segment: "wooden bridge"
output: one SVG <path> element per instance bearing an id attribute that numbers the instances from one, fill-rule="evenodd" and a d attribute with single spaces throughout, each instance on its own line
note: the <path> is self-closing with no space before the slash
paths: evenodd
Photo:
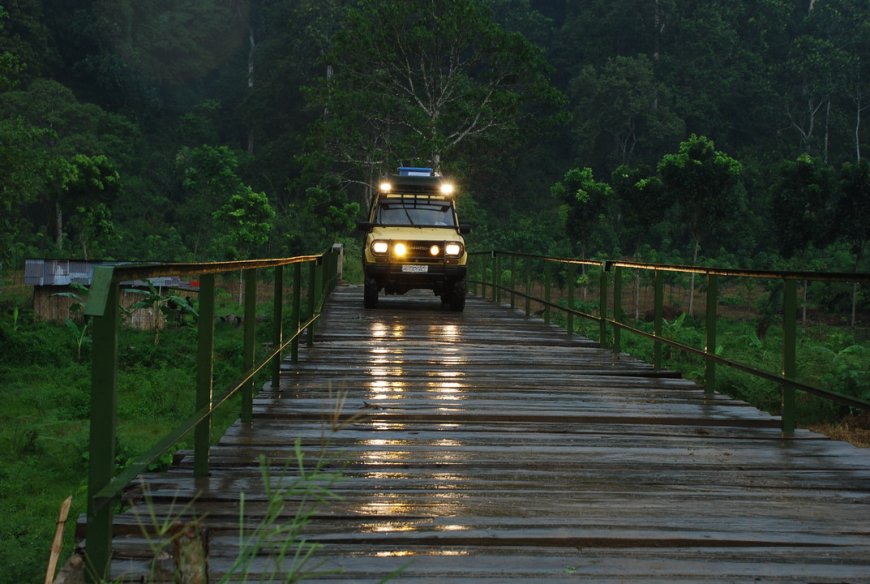
<path id="1" fill-rule="evenodd" d="M 870 582 L 870 452 L 805 431 L 783 440 L 778 420 L 727 396 L 708 396 L 693 383 L 524 316 L 506 306 L 470 297 L 464 313 L 449 312 L 432 295 L 386 298 L 378 310 L 363 310 L 361 288 L 339 287 L 328 302 L 313 347 L 301 348 L 297 365 L 284 364 L 279 387 L 265 387 L 254 400 L 254 425 L 235 424 L 211 450 L 210 476 L 194 480 L 189 456 L 165 473 L 144 475 L 146 497 L 115 517 L 111 576 L 117 580 L 172 579 L 160 566 L 173 564 L 169 557 L 150 565 L 151 548 L 168 527 L 195 517 L 207 528 L 211 580 L 284 581 L 298 555 L 290 537 L 295 516 L 307 519 L 299 537 L 318 546 L 302 569 L 308 582 L 486 582 Z M 259 536 L 240 549 L 240 515 L 248 533 L 260 524 Z M 319 484 L 336 496 L 317 501 Z M 233 567 L 240 554 L 248 557 L 243 568 Z"/>

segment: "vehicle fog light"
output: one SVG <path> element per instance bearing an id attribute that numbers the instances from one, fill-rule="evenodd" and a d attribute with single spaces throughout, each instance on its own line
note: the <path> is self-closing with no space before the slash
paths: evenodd
<path id="1" fill-rule="evenodd" d="M 405 257 L 407 254 L 407 246 L 402 243 L 398 243 L 394 245 L 393 250 L 394 255 L 398 257 Z"/>
<path id="2" fill-rule="evenodd" d="M 429 251 L 431 256 L 439 256 L 441 251 L 439 246 L 437 245 L 432 245 Z"/>

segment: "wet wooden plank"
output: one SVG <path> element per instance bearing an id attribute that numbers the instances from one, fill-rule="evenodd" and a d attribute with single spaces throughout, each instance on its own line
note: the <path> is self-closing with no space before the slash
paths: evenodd
<path id="1" fill-rule="evenodd" d="M 320 567 L 305 582 L 378 582 L 393 573 L 395 582 L 710 582 L 759 580 L 778 582 L 870 582 L 870 452 L 802 430 L 789 440 L 781 439 L 777 419 L 726 396 L 708 396 L 693 383 L 577 337 L 511 310 L 471 297 L 463 314 L 444 310 L 436 297 L 418 295 L 385 299 L 378 310 L 363 310 L 360 288 L 340 288 L 330 302 L 314 348 L 302 348 L 298 365 L 284 364 L 279 388 L 264 387 L 256 398 L 254 426 L 233 425 L 211 452 L 211 475 L 205 480 L 193 480 L 189 452 L 168 472 L 150 474 L 130 494 L 132 507 L 116 517 L 113 578 L 134 581 L 149 570 L 150 551 L 160 525 L 200 517 L 209 528 L 211 570 L 215 578 L 228 571 L 239 554 L 239 524 L 252 529 L 272 513 L 285 525 L 301 512 L 313 512 L 303 537 L 319 546 L 310 565 Z M 284 535 L 267 537 L 249 563 L 249 580 L 280 581 L 290 562 L 279 554 Z M 316 467 L 326 474 L 317 479 L 335 495 L 316 505 L 298 489 L 300 472 L 311 473 Z M 276 511 L 266 494 L 283 491 L 282 506 Z"/>

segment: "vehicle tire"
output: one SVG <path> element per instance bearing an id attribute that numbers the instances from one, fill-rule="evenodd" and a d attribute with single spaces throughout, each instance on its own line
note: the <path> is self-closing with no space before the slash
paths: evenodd
<path id="1" fill-rule="evenodd" d="M 464 310 L 466 298 L 466 279 L 456 281 L 453 285 L 449 304 L 451 310 L 461 312 Z"/>
<path id="2" fill-rule="evenodd" d="M 377 308 L 378 302 L 378 284 L 376 280 L 372 278 L 366 278 L 364 286 L 364 308 Z"/>

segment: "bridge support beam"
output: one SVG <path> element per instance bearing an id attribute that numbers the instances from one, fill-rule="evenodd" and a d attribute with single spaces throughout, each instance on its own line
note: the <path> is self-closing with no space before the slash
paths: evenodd
<path id="1" fill-rule="evenodd" d="M 608 346 L 607 332 L 608 304 L 608 267 L 607 262 L 602 262 L 601 267 L 599 294 L 599 342 L 602 347 Z"/>
<path id="2" fill-rule="evenodd" d="M 108 279 L 104 313 L 94 316 L 93 335 L 93 354 L 101 357 L 93 360 L 90 427 L 90 450 L 88 480 L 87 536 L 86 547 L 86 576 L 92 583 L 107 580 L 111 553 L 114 500 L 96 500 L 94 496 L 110 483 L 114 473 L 117 414 L 117 371 L 119 315 L 118 304 L 118 283 L 111 282 L 112 268 L 96 267 L 94 275 L 94 289 L 99 288 L 98 279 Z"/>
<path id="3" fill-rule="evenodd" d="M 796 356 L 796 345 L 797 329 L 796 325 L 797 301 L 796 281 L 792 279 L 784 279 L 783 316 L 783 340 L 782 373 L 783 377 L 793 378 L 797 375 Z M 796 427 L 795 414 L 795 389 L 787 382 L 783 382 L 781 388 L 781 397 L 782 409 L 781 416 L 782 432 L 784 436 L 792 436 Z"/>
<path id="4" fill-rule="evenodd" d="M 654 279 L 654 319 L 653 330 L 656 338 L 661 338 L 662 334 L 663 316 L 664 273 L 660 270 L 655 270 Z M 660 341 L 656 340 L 654 344 L 653 364 L 655 369 L 661 369 L 663 360 L 663 345 Z"/>
<path id="5" fill-rule="evenodd" d="M 706 312 L 705 335 L 706 335 L 705 352 L 708 355 L 715 355 L 717 343 L 716 337 L 717 319 L 718 291 L 718 278 L 710 273 L 707 277 Z M 705 382 L 704 387 L 706 396 L 711 396 L 714 391 L 716 379 L 716 363 L 710 359 L 705 359 Z"/>
<path id="6" fill-rule="evenodd" d="M 205 274 L 200 277 L 197 357 L 195 412 L 212 406 L 215 302 L 215 274 Z M 194 432 L 194 476 L 199 478 L 208 476 L 209 468 L 209 451 L 212 416 L 208 416 L 196 424 Z"/>
<path id="7" fill-rule="evenodd" d="M 245 299 L 244 318 L 243 372 L 247 372 L 254 368 L 256 352 L 256 319 L 257 269 L 244 271 L 244 295 Z M 254 389 L 254 379 L 251 379 L 242 390 L 241 421 L 249 425 L 252 421 L 252 404 Z"/>
<path id="8" fill-rule="evenodd" d="M 613 292 L 613 318 L 615 322 L 619 323 L 623 322 L 624 316 L 622 307 L 623 275 L 623 268 L 616 267 L 613 272 L 614 273 Z M 621 344 L 621 328 L 618 326 L 613 326 L 613 353 L 619 353 L 622 351 Z"/>
<path id="9" fill-rule="evenodd" d="M 276 349 L 283 344 L 283 266 L 277 266 L 274 273 L 273 314 L 273 347 Z M 272 379 L 271 383 L 273 389 L 278 389 L 280 381 L 280 375 L 281 357 L 279 353 L 274 358 L 272 365 Z"/>
<path id="10" fill-rule="evenodd" d="M 575 309 L 575 298 L 576 276 L 576 267 L 573 263 L 568 266 L 568 272 L 566 280 L 568 308 L 569 312 L 566 315 L 566 324 L 567 334 L 570 338 L 574 333 L 574 315 L 572 311 Z"/>

